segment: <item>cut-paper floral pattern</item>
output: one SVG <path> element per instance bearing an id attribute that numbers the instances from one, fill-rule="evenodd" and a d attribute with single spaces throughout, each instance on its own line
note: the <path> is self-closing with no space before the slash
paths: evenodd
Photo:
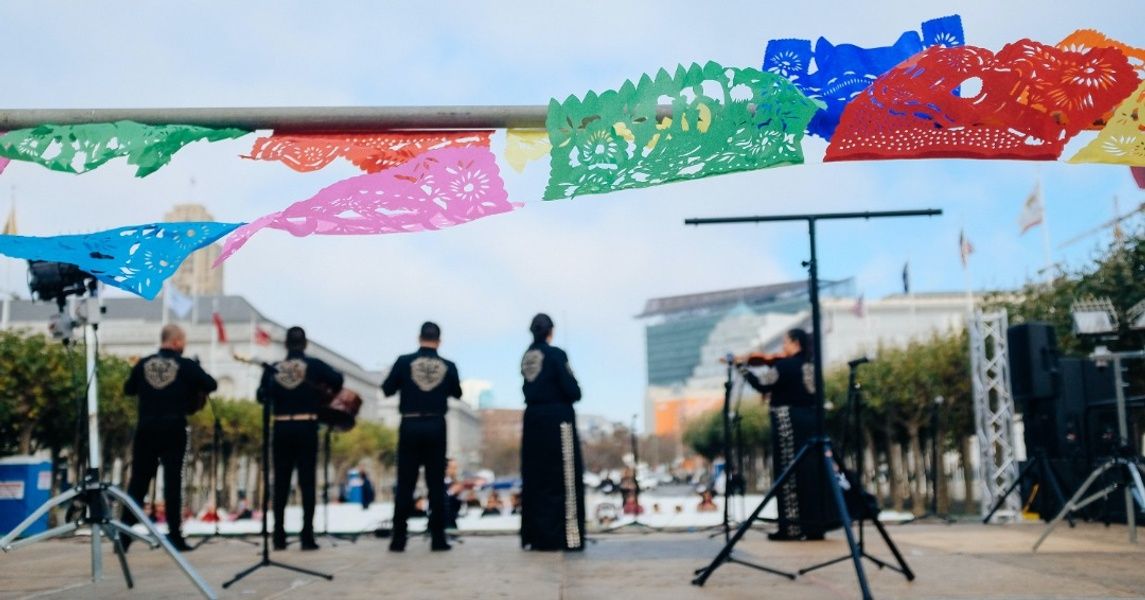
<path id="1" fill-rule="evenodd" d="M 676 180 L 692 179 L 731 172 L 804 162 L 801 142 L 807 124 L 817 107 L 784 78 L 754 69 L 726 68 L 711 61 L 704 66 L 678 67 L 674 74 L 662 69 L 654 76 L 645 75 L 637 82 L 628 81 L 617 90 L 587 93 L 583 99 L 572 96 L 562 102 L 550 100 L 547 128 L 552 146 L 550 179 L 544 195 L 546 200 L 656 185 Z"/>
<path id="2" fill-rule="evenodd" d="M 226 241 L 216 265 L 229 258 L 257 232 L 267 227 L 286 231 L 296 236 L 319 235 L 364 235 L 402 233 L 441 229 L 512 210 L 521 206 L 510 202 L 493 155 L 487 148 L 449 148 L 428 151 L 399 166 L 378 173 L 356 176 L 326 187 L 310 198 L 293 204 L 285 209 L 262 217 L 236 230 Z"/>
<path id="3" fill-rule="evenodd" d="M 453 147 L 489 147 L 491 131 L 403 131 L 353 134 L 319 133 L 293 134 L 275 134 L 269 137 L 257 138 L 247 159 L 279 161 L 296 171 L 307 172 L 319 170 L 341 156 L 365 172 L 374 173 L 401 165 L 428 151 Z"/>
<path id="4" fill-rule="evenodd" d="M 41 237 L 10 235 L 0 235 L 0 253 L 15 258 L 31 260 L 43 260 L 73 264 L 105 283 L 152 300 L 163 287 L 163 282 L 168 279 L 191 253 L 214 242 L 241 225 L 237 223 L 193 222 L 167 222 L 117 228 L 88 234 Z"/>

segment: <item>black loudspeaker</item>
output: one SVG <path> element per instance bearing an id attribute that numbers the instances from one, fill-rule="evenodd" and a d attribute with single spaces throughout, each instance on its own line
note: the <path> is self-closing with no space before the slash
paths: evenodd
<path id="1" fill-rule="evenodd" d="M 1024 403 L 1032 399 L 1049 398 L 1055 395 L 1058 370 L 1058 352 L 1056 336 L 1053 327 L 1049 324 L 1035 322 L 1012 326 L 1007 331 L 1011 387 L 1014 398 L 1019 404 L 1019 411 Z"/>
<path id="2" fill-rule="evenodd" d="M 1088 392 L 1085 374 L 1090 361 L 1077 358 L 1061 358 L 1058 362 L 1057 372 L 1060 377 L 1056 396 L 1044 398 L 1034 397 L 1026 399 L 1024 406 L 1023 420 L 1027 453 L 1033 455 L 1044 450 L 1044 457 L 1056 459 L 1077 459 L 1086 457 L 1086 412 Z"/>

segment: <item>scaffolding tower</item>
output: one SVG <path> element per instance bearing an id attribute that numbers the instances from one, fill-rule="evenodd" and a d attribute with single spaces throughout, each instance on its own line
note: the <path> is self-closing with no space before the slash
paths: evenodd
<path id="1" fill-rule="evenodd" d="M 1014 441 L 1014 424 L 1015 408 L 1010 386 L 1007 341 L 1008 316 L 1005 310 L 986 313 L 976 310 L 972 314 L 969 328 L 970 358 L 978 453 L 978 468 L 980 511 L 983 517 L 1009 486 L 1017 480 L 1019 472 Z M 1016 519 L 1020 514 L 1020 494 L 1010 494 L 995 518 Z"/>

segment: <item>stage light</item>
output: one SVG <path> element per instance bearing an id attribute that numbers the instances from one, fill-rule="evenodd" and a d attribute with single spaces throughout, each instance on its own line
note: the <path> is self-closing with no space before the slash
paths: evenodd
<path id="1" fill-rule="evenodd" d="M 1096 336 L 1115 335 L 1118 329 L 1119 322 L 1115 308 L 1109 298 L 1090 298 L 1085 300 L 1075 301 L 1071 308 L 1071 312 L 1075 334 Z"/>
<path id="2" fill-rule="evenodd" d="M 95 285 L 94 277 L 73 264 L 38 260 L 29 260 L 28 279 L 29 290 L 33 299 L 43 301 L 55 301 L 62 312 L 67 297 L 71 295 L 77 295 L 81 296 Z"/>
<path id="3" fill-rule="evenodd" d="M 1126 317 L 1129 324 L 1129 328 L 1133 330 L 1145 330 L 1145 298 L 1144 298 L 1126 311 Z"/>

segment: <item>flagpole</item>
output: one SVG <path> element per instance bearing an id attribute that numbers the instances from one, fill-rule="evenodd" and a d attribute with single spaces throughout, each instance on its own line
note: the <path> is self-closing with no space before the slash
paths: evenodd
<path id="1" fill-rule="evenodd" d="M 250 334 L 248 340 L 248 356 L 255 357 L 256 320 L 254 311 L 252 309 L 250 316 Z M 254 372 L 252 368 L 247 368 L 247 389 L 248 395 L 251 399 L 255 399 Z"/>
<path id="2" fill-rule="evenodd" d="M 906 290 L 911 320 L 911 332 L 908 336 L 908 341 L 914 339 L 918 334 L 916 307 L 914 292 L 914 286 L 910 285 L 909 278 L 910 275 L 909 264 L 909 260 L 904 267 L 904 285 Z"/>
<path id="3" fill-rule="evenodd" d="M 1044 190 L 1041 185 L 1041 179 L 1039 174 L 1038 187 L 1039 201 L 1041 206 L 1042 218 L 1041 226 L 1042 230 L 1043 253 L 1044 253 L 1046 283 L 1052 282 L 1053 278 L 1053 263 L 1052 258 L 1051 243 L 1045 199 Z"/>
<path id="4" fill-rule="evenodd" d="M 210 357 L 211 373 L 217 373 L 217 363 L 218 331 L 218 326 L 213 317 L 218 313 L 218 300 L 217 296 L 213 298 L 212 309 L 212 326 L 210 327 L 211 333 Z"/>
<path id="5" fill-rule="evenodd" d="M 13 183 L 10 187 L 10 208 L 5 225 L 4 234 L 18 235 L 15 225 L 15 191 L 16 187 Z M 10 260 L 5 260 L 5 279 L 4 283 L 5 289 L 5 296 L 8 297 L 15 294 L 15 290 L 12 284 L 11 273 L 12 275 L 12 264 Z M 11 224 L 11 230 L 9 230 L 9 224 Z"/>

